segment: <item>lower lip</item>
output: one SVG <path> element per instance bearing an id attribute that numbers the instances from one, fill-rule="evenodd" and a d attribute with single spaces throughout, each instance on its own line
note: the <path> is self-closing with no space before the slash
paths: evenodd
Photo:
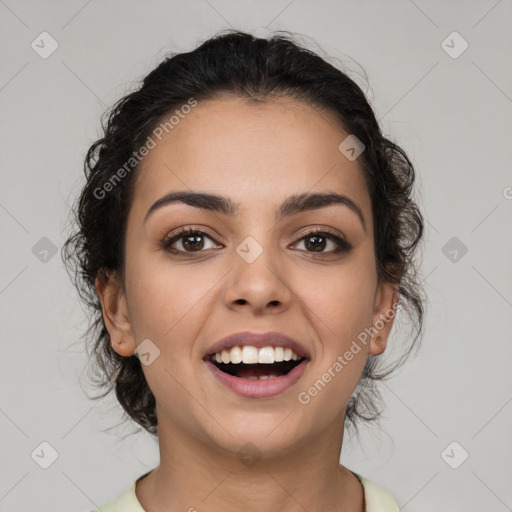
<path id="1" fill-rule="evenodd" d="M 289 389 L 296 383 L 303 373 L 307 364 L 307 360 L 305 360 L 295 367 L 288 373 L 279 377 L 257 380 L 236 377 L 222 371 L 209 361 L 204 361 L 209 371 L 224 385 L 232 391 L 241 396 L 252 398 L 261 398 L 274 397 L 283 393 Z"/>

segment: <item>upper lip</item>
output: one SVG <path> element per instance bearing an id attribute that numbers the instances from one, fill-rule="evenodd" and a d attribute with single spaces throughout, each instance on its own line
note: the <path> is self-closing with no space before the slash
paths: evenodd
<path id="1" fill-rule="evenodd" d="M 309 355 L 305 347 L 291 337 L 278 332 L 255 333 L 253 332 L 245 331 L 229 335 L 219 340 L 215 344 L 208 348 L 205 357 L 206 358 L 223 350 L 230 349 L 235 346 L 253 346 L 257 348 L 268 347 L 266 346 L 289 348 L 299 356 L 309 359 Z"/>

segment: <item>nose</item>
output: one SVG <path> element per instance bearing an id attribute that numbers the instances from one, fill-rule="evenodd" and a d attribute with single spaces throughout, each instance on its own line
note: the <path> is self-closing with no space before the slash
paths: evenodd
<path id="1" fill-rule="evenodd" d="M 224 291 L 224 299 L 226 306 L 230 309 L 240 311 L 250 311 L 255 314 L 262 314 L 266 312 L 279 313 L 289 308 L 292 297 L 292 293 L 287 281 L 289 277 L 283 270 L 283 266 L 277 255 L 269 249 L 256 247 L 250 245 L 242 245 L 237 252 L 233 252 L 233 270 L 228 274 L 229 278 Z M 258 248 L 259 255 L 253 260 L 255 248 Z M 247 257 L 251 250 L 253 252 L 252 257 Z M 250 250 L 244 253 L 244 249 Z"/>

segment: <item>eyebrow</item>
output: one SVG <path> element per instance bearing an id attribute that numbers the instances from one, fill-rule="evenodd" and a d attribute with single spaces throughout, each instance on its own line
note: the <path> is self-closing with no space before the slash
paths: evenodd
<path id="1" fill-rule="evenodd" d="M 348 197 L 337 193 L 304 193 L 290 196 L 284 200 L 280 206 L 276 215 L 276 220 L 279 221 L 285 218 L 302 212 L 321 208 L 333 205 L 342 205 L 346 206 L 354 212 L 359 218 L 365 231 L 366 227 L 364 217 L 361 208 L 352 200 Z M 179 202 L 198 208 L 230 216 L 234 216 L 238 214 L 240 210 L 240 204 L 233 203 L 231 199 L 227 197 L 209 193 L 185 191 L 175 191 L 167 194 L 154 202 L 145 214 L 144 223 L 151 214 L 161 207 L 174 203 Z"/>

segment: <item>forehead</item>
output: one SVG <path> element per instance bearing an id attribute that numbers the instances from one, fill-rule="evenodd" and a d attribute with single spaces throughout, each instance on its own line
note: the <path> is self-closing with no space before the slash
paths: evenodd
<path id="1" fill-rule="evenodd" d="M 161 140 L 153 137 L 156 144 L 143 159 L 137 172 L 132 208 L 146 208 L 163 195 L 173 190 L 209 191 L 232 197 L 234 201 L 248 207 L 265 203 L 274 204 L 280 202 L 284 197 L 309 191 L 331 190 L 348 195 L 365 211 L 369 212 L 371 207 L 361 167 L 357 160 L 349 161 L 337 147 L 349 135 L 333 115 L 293 98 L 279 98 L 256 104 L 237 97 L 224 97 L 200 102 L 161 135 Z"/>

